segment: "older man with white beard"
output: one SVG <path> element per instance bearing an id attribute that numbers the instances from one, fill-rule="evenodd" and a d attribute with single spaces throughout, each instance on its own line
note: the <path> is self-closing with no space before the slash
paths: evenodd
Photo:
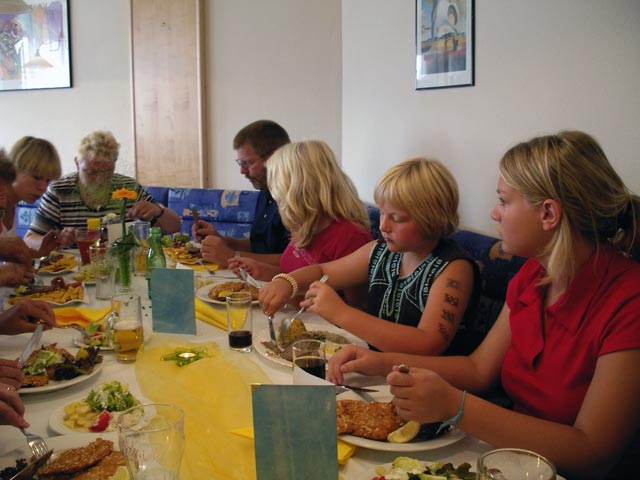
<path id="1" fill-rule="evenodd" d="M 181 220 L 175 212 L 160 205 L 153 198 L 135 179 L 114 172 L 119 152 L 119 145 L 111 133 L 104 131 L 94 131 L 81 140 L 78 155 L 75 159 L 77 171 L 52 182 L 41 199 L 35 216 L 25 237 L 25 242 L 33 248 L 38 248 L 44 234 L 53 229 L 59 230 L 58 239 L 58 248 L 63 248 L 75 243 L 75 229 L 85 227 L 89 218 L 101 218 L 110 213 L 119 213 L 121 201 L 112 198 L 112 192 L 118 189 L 127 189 L 137 192 L 137 201 L 127 201 L 127 217 L 150 221 L 153 225 L 161 227 L 164 233 L 174 233 L 180 229 Z"/>

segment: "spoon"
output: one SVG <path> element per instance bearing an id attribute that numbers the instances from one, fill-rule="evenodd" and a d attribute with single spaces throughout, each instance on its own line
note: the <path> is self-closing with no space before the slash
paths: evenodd
<path id="1" fill-rule="evenodd" d="M 280 326 L 278 338 L 280 339 L 280 345 L 282 340 L 293 319 L 297 317 L 303 313 L 307 309 L 304 307 L 302 307 L 291 317 L 283 320 Z M 324 283 L 328 280 L 328 275 L 324 274 L 318 281 Z"/>

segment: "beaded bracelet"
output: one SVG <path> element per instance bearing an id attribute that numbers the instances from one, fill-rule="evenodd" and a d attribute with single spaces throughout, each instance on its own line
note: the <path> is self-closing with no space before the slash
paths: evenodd
<path id="1" fill-rule="evenodd" d="M 276 275 L 272 278 L 272 281 L 279 278 L 286 280 L 290 285 L 292 289 L 292 294 L 291 292 L 290 298 L 292 298 L 296 296 L 298 292 L 298 284 L 294 277 L 288 274 L 285 273 L 281 273 Z"/>
<path id="2" fill-rule="evenodd" d="M 456 429 L 460 422 L 463 412 L 464 405 L 466 396 L 466 390 L 462 392 L 462 396 L 459 408 L 457 414 L 449 419 L 442 422 L 436 432 L 436 435 L 440 433 L 441 430 L 452 424 Z"/>

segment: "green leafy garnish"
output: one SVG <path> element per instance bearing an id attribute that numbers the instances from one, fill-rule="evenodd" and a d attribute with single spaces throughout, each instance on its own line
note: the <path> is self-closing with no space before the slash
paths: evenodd
<path id="1" fill-rule="evenodd" d="M 120 412 L 139 404 L 139 401 L 129 392 L 127 384 L 126 386 L 117 381 L 111 381 L 102 385 L 95 390 L 91 390 L 86 400 L 93 410 L 98 411 L 106 410 L 111 412 L 116 411 Z"/>
<path id="2" fill-rule="evenodd" d="M 175 353 L 164 355 L 161 360 L 168 361 L 176 361 L 178 368 L 189 364 L 206 357 L 210 357 L 206 348 L 198 349 L 192 349 L 178 348 L 173 352 Z"/>

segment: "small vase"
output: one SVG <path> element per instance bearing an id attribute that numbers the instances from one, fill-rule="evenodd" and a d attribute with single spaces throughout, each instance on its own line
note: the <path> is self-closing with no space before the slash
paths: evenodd
<path id="1" fill-rule="evenodd" d="M 131 266 L 131 252 L 127 250 L 118 253 L 118 264 L 119 268 L 118 277 L 118 291 L 125 293 L 132 291 L 131 282 L 132 271 Z"/>

